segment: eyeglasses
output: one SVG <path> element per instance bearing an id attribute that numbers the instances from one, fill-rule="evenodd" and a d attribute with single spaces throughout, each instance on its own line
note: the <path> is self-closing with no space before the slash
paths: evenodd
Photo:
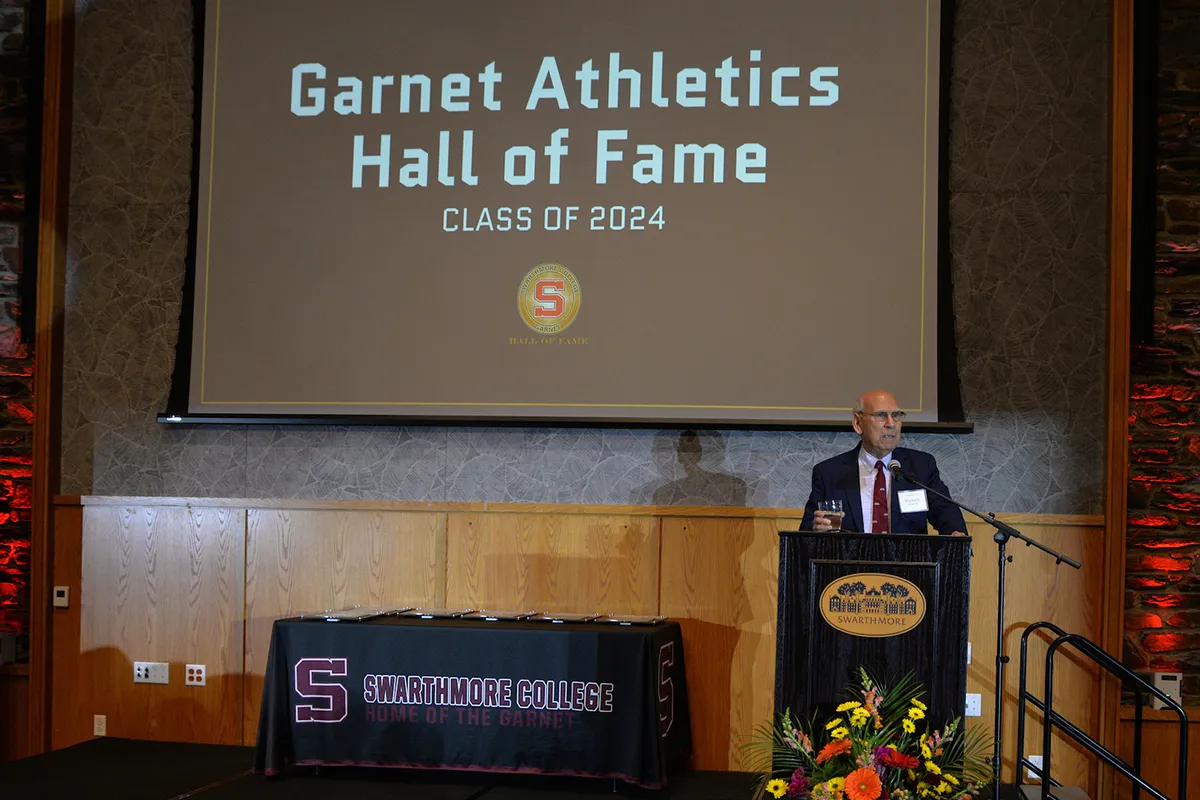
<path id="1" fill-rule="evenodd" d="M 869 414 L 862 412 L 858 412 L 860 415 L 870 417 L 881 423 L 887 423 L 889 416 L 896 421 L 901 421 L 905 419 L 907 415 L 905 411 L 899 410 L 894 412 L 880 411 Z"/>

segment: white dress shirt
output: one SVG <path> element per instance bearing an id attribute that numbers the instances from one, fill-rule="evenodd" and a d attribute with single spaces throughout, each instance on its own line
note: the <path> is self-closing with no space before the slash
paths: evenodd
<path id="1" fill-rule="evenodd" d="M 860 453 L 858 461 L 860 480 L 860 496 L 865 532 L 869 533 L 882 532 L 874 530 L 872 515 L 874 500 L 874 491 L 876 470 L 875 463 L 882 461 L 887 488 L 889 510 L 891 505 L 892 477 L 887 468 L 892 458 L 891 453 L 887 454 L 883 459 L 878 459 L 860 447 Z"/>

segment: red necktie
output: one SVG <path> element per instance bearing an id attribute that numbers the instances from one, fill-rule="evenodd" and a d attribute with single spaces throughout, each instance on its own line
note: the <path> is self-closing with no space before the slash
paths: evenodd
<path id="1" fill-rule="evenodd" d="M 884 466 L 882 461 L 877 461 L 875 466 L 876 472 L 873 492 L 872 515 L 872 533 L 884 533 L 889 532 L 889 508 L 886 477 L 884 473 Z"/>

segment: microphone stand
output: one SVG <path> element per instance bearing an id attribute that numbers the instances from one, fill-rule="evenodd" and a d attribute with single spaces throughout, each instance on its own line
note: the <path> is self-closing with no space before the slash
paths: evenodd
<path id="1" fill-rule="evenodd" d="M 1003 652 L 1005 604 L 1005 582 L 1006 564 L 1012 562 L 1012 556 L 1006 555 L 1006 546 L 1009 538 L 1016 538 L 1043 551 L 1055 559 L 1056 565 L 1065 563 L 1076 569 L 1082 568 L 1080 563 L 1043 545 L 997 519 L 993 513 L 983 514 L 916 480 L 914 476 L 902 470 L 897 462 L 893 461 L 889 467 L 894 466 L 894 472 L 900 477 L 982 520 L 997 530 L 992 539 L 998 544 L 998 596 L 996 650 L 996 672 L 993 777 L 993 800 L 999 800 L 1002 744 L 1002 715 L 1005 665 L 1011 660 Z M 1018 763 L 1016 781 L 1020 785 L 1019 765 Z M 1043 782 L 1048 777 L 1042 775 Z"/>

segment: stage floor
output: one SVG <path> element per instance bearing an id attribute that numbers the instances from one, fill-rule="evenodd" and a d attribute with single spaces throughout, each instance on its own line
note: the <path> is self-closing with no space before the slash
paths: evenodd
<path id="1" fill-rule="evenodd" d="M 747 800 L 753 776 L 744 773 L 686 772 L 672 778 L 668 787 L 659 792 L 616 783 L 606 781 L 535 776 L 512 776 L 465 772 L 425 772 L 340 768 L 300 769 L 280 777 L 267 778 L 252 773 L 253 748 L 244 747 L 154 742 L 101 737 L 69 748 L 0 765 L 0 797 L 51 798 L 119 797 L 128 800 L 235 800 L 239 798 L 317 800 L 396 798 L 420 798 L 427 800 L 517 800 L 591 798 L 601 797 L 658 798 L 665 800 Z"/>
<path id="2" fill-rule="evenodd" d="M 654 798 L 661 800 L 748 800 L 753 776 L 746 773 L 716 772 L 685 772 L 671 778 L 669 786 L 659 792 L 606 781 L 462 772 L 426 772 L 332 768 L 297 770 L 282 777 L 267 778 L 252 773 L 253 748 L 245 747 L 153 742 L 101 737 L 69 748 L 0 765 L 0 796 L 54 800 L 61 798 L 118 797 L 128 800 L 220 800 L 288 798 L 292 800 L 374 800 L 378 798 L 419 798 L 423 800 L 570 800 L 601 797 Z"/>

